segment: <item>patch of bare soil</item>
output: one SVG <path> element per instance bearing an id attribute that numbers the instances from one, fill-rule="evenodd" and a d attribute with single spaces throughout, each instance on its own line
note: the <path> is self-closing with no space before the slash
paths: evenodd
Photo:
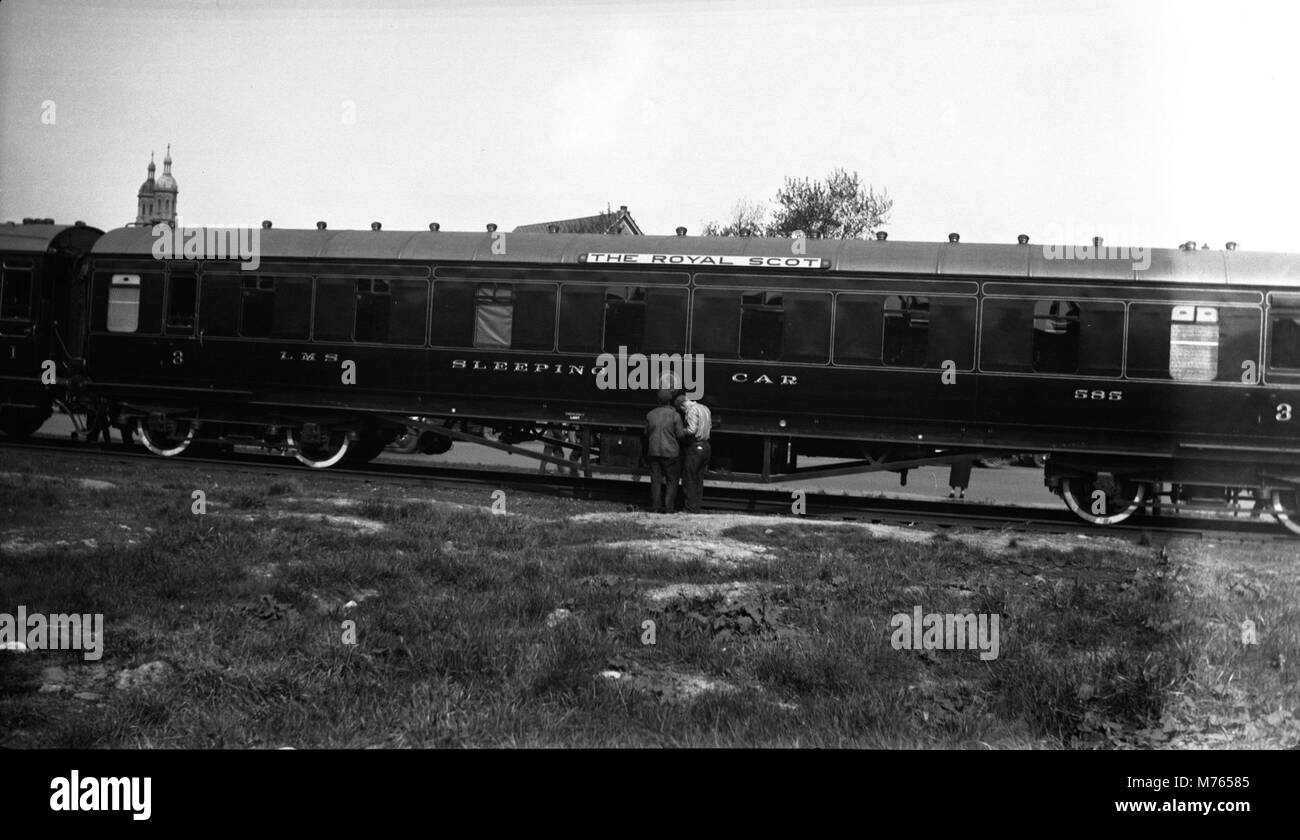
<path id="1" fill-rule="evenodd" d="M 737 690 L 737 686 L 722 680 L 695 673 L 685 673 L 664 668 L 656 668 L 639 664 L 624 658 L 617 658 L 610 661 L 606 670 L 599 672 L 598 677 L 622 688 L 645 693 L 657 698 L 660 703 L 674 704 L 691 702 L 707 692 L 729 692 Z"/>
<path id="2" fill-rule="evenodd" d="M 698 536 L 679 537 L 667 536 L 662 538 L 601 543 L 600 547 L 620 551 L 633 556 L 641 556 L 677 562 L 697 560 L 713 565 L 733 567 L 739 564 L 764 559 L 770 551 L 766 546 L 718 537 L 712 539 Z"/>

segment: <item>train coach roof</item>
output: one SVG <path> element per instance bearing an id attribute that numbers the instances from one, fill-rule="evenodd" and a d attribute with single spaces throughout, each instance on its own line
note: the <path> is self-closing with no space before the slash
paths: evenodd
<path id="1" fill-rule="evenodd" d="M 1174 282 L 1300 286 L 1300 255 L 1266 252 L 1165 249 L 1110 250 L 1106 258 L 1079 257 L 1080 249 L 1049 250 L 1040 245 L 980 244 L 861 240 L 806 240 L 797 255 L 829 259 L 830 271 L 1062 280 L 1104 280 L 1126 282 Z M 669 236 L 626 237 L 613 235 L 462 232 L 262 229 L 256 229 L 259 259 L 322 260 L 575 264 L 587 253 L 624 253 L 676 255 L 789 257 L 795 254 L 791 239 L 758 237 L 738 238 Z M 93 251 L 98 255 L 150 256 L 156 239 L 151 227 L 128 227 L 111 231 L 99 239 Z M 1063 259 L 1060 250 L 1075 254 Z"/>
<path id="2" fill-rule="evenodd" d="M 7 253 L 44 253 L 55 245 L 60 235 L 69 230 L 85 230 L 97 235 L 99 230 L 82 225 L 30 224 L 0 223 L 0 251 Z"/>

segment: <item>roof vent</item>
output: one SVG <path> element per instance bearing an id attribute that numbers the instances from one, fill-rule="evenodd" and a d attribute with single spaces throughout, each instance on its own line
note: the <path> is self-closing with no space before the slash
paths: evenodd
<path id="1" fill-rule="evenodd" d="M 1017 236 L 1017 241 L 1019 245 L 1028 245 L 1030 240 L 1030 236 L 1025 234 L 1021 234 Z"/>
<path id="2" fill-rule="evenodd" d="M 886 241 L 888 237 L 888 233 L 885 231 L 878 231 L 874 234 L 877 241 Z"/>
<path id="3" fill-rule="evenodd" d="M 677 236 L 685 236 L 687 232 L 687 228 L 684 226 L 678 226 L 675 230 Z"/>
<path id="4" fill-rule="evenodd" d="M 496 232 L 498 227 L 496 223 L 488 223 L 486 226 L 486 230 L 490 233 Z"/>
<path id="5" fill-rule="evenodd" d="M 1238 243 L 1234 241 L 1229 241 L 1225 243 L 1225 249 L 1231 251 L 1235 251 L 1238 247 Z"/>
<path id="6" fill-rule="evenodd" d="M 316 221 L 316 229 L 320 230 L 324 230 L 328 227 L 326 221 Z"/>
<path id="7" fill-rule="evenodd" d="M 381 222 L 377 221 L 371 223 L 371 231 L 377 231 L 381 230 L 382 226 Z"/>
<path id="8" fill-rule="evenodd" d="M 77 220 L 73 223 L 75 227 L 84 227 L 86 226 L 84 221 L 82 220 Z"/>
<path id="9" fill-rule="evenodd" d="M 263 220 L 262 225 L 262 229 L 268 229 L 272 228 L 272 220 Z"/>
<path id="10" fill-rule="evenodd" d="M 959 233 L 953 232 L 948 235 L 948 239 L 949 243 L 957 243 L 960 241 L 960 237 Z"/>
<path id="11" fill-rule="evenodd" d="M 429 230 L 435 232 L 440 231 L 440 223 L 436 222 L 431 222 L 428 226 Z"/>
<path id="12" fill-rule="evenodd" d="M 1187 251 L 1196 250 L 1196 243 L 1190 240 L 1183 243 L 1180 247 L 1181 250 Z"/>
<path id="13" fill-rule="evenodd" d="M 559 225 L 553 223 L 547 225 L 547 232 L 551 234 L 559 234 L 560 229 Z"/>
<path id="14" fill-rule="evenodd" d="M 1209 247 L 1208 243 L 1204 243 L 1202 246 L 1202 250 L 1208 250 L 1210 246 Z"/>
<path id="15" fill-rule="evenodd" d="M 31 217 L 23 217 L 21 223 L 25 225 L 34 223 L 36 221 Z"/>

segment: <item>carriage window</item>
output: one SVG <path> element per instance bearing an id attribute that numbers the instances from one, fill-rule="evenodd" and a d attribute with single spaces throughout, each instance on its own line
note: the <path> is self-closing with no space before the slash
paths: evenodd
<path id="1" fill-rule="evenodd" d="M 389 320 L 389 335 L 387 340 L 391 343 L 413 345 L 424 345 L 426 338 L 426 327 L 429 291 L 428 281 L 423 279 L 397 279 L 390 282 L 391 306 Z"/>
<path id="2" fill-rule="evenodd" d="M 357 303 L 356 281 L 344 278 L 318 278 L 316 282 L 316 294 L 313 324 L 313 341 L 351 341 L 352 332 Z"/>
<path id="3" fill-rule="evenodd" d="M 883 324 L 882 359 L 885 365 L 912 367 L 925 366 L 929 341 L 930 310 L 929 299 L 925 297 L 892 295 L 885 298 L 883 312 Z"/>
<path id="4" fill-rule="evenodd" d="M 1300 312 L 1279 312 L 1274 311 L 1270 320 L 1269 366 L 1273 369 L 1300 370 Z"/>
<path id="5" fill-rule="evenodd" d="M 829 344 L 831 320 L 831 296 L 824 293 L 786 292 L 784 296 L 784 324 L 781 360 L 826 364 L 829 359 Z"/>
<path id="6" fill-rule="evenodd" d="M 200 333 L 207 336 L 230 337 L 236 336 L 241 297 L 240 278 L 232 276 L 216 276 L 205 273 L 201 285 L 199 308 Z"/>
<path id="7" fill-rule="evenodd" d="M 603 352 L 616 353 L 624 347 L 627 353 L 640 353 L 644 342 L 646 323 L 646 296 L 644 287 L 610 286 L 605 288 Z"/>
<path id="8" fill-rule="evenodd" d="M 508 348 L 512 345 L 514 297 L 511 284 L 484 283 L 479 285 L 475 295 L 475 314 L 473 346 L 483 348 Z"/>
<path id="9" fill-rule="evenodd" d="M 30 269 L 5 267 L 0 275 L 0 320 L 27 321 L 32 319 L 32 282 L 33 274 Z"/>
<path id="10" fill-rule="evenodd" d="M 740 355 L 743 359 L 766 360 L 777 360 L 782 357 L 785 316 L 783 295 L 779 292 L 754 291 L 742 293 L 741 301 Z"/>
<path id="11" fill-rule="evenodd" d="M 275 282 L 272 278 L 246 277 L 241 281 L 242 293 L 240 335 L 244 337 L 270 338 L 274 314 Z"/>
<path id="12" fill-rule="evenodd" d="M 1216 307 L 1181 305 L 1173 307 L 1170 328 L 1169 372 L 1173 379 L 1191 381 L 1213 381 L 1218 373 L 1219 339 L 1219 313 Z"/>
<path id="13" fill-rule="evenodd" d="M 378 279 L 361 279 L 356 281 L 355 327 L 354 336 L 356 341 L 367 342 L 383 342 L 388 340 L 389 328 L 389 319 L 392 301 L 390 284 L 386 281 Z"/>
<path id="14" fill-rule="evenodd" d="M 141 279 L 139 275 L 113 275 L 108 295 L 107 330 L 111 332 L 136 332 L 139 325 L 140 298 L 141 290 Z"/>
<path id="15" fill-rule="evenodd" d="M 737 355 L 738 338 L 740 330 L 740 312 L 734 291 L 697 289 L 693 297 L 693 314 L 691 332 L 691 352 L 708 357 L 736 359 Z"/>
<path id="16" fill-rule="evenodd" d="M 571 352 L 600 352 L 603 340 L 604 287 L 565 284 L 562 289 L 560 304 L 559 350 Z"/>
<path id="17" fill-rule="evenodd" d="M 311 282 L 309 278 L 276 278 L 274 282 L 274 310 L 271 337 L 279 339 L 304 340 L 308 338 L 311 318 Z"/>
<path id="18" fill-rule="evenodd" d="M 687 289 L 681 288 L 650 287 L 646 291 L 646 322 L 642 353 L 681 353 L 685 351 L 685 331 L 687 320 Z"/>
<path id="19" fill-rule="evenodd" d="M 1041 300 L 1036 302 L 1034 307 L 1032 365 L 1035 372 L 1074 373 L 1079 370 L 1080 310 L 1076 303 L 1063 300 Z"/>
<path id="20" fill-rule="evenodd" d="M 167 304 L 164 331 L 170 333 L 192 333 L 194 324 L 197 284 L 197 278 L 192 270 L 174 269 L 170 272 L 167 282 Z"/>

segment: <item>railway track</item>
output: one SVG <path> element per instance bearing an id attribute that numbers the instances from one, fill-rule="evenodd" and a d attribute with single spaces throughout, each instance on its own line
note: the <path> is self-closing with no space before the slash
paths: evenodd
<path id="1" fill-rule="evenodd" d="M 933 501 L 859 494 L 805 492 L 802 519 L 856 521 L 940 530 L 961 526 L 982 530 L 1048 533 L 1080 533 L 1162 541 L 1176 537 L 1213 539 L 1294 540 L 1268 515 L 1253 519 L 1247 515 L 1227 516 L 1151 515 L 1140 511 L 1121 524 L 1101 527 L 1084 524 L 1067 510 L 946 500 Z M 304 475 L 333 480 L 509 489 L 641 507 L 646 503 L 647 483 L 637 480 L 548 475 L 510 470 L 489 470 L 470 465 L 452 466 L 373 462 L 361 468 L 310 469 L 282 456 L 236 452 L 217 459 L 192 455 L 167 459 L 119 445 L 109 449 L 63 438 L 37 435 L 23 442 L 0 440 L 0 450 L 67 455 L 126 463 L 148 462 L 164 468 L 193 467 L 245 473 L 256 472 L 271 475 Z M 750 486 L 728 486 L 714 483 L 706 486 L 704 504 L 707 511 L 792 516 L 792 491 Z"/>

